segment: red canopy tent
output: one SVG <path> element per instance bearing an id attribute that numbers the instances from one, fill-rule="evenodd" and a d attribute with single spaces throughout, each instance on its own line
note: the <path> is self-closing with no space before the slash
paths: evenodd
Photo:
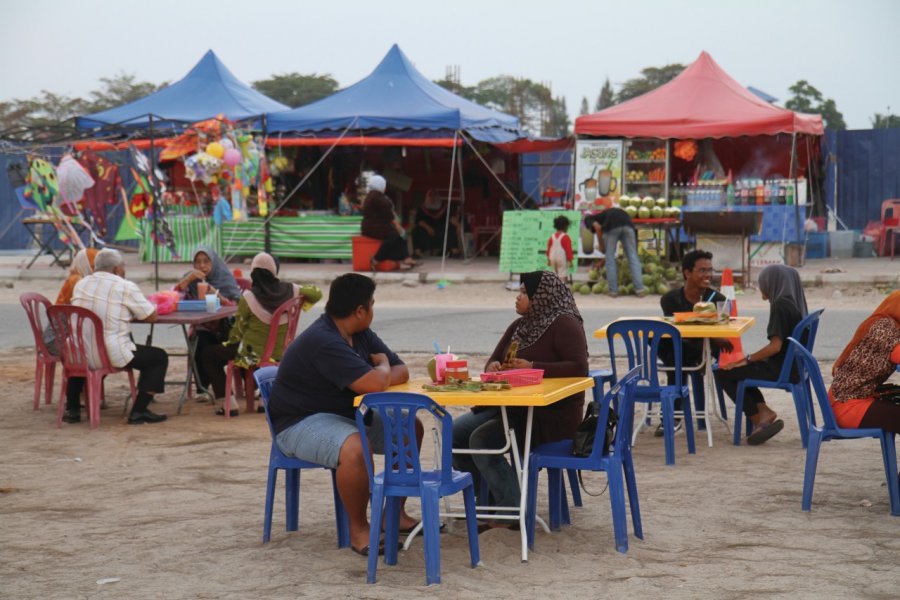
<path id="1" fill-rule="evenodd" d="M 748 91 L 723 70 L 704 50 L 697 60 L 671 81 L 656 89 L 638 97 L 594 114 L 578 117 L 575 122 L 575 134 L 582 135 L 617 137 L 642 137 L 691 139 L 768 135 L 782 133 L 820 135 L 824 133 L 821 116 L 798 113 L 771 105 Z"/>

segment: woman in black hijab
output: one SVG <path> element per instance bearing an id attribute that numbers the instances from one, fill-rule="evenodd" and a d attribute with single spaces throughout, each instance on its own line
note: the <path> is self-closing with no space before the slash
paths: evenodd
<path id="1" fill-rule="evenodd" d="M 485 366 L 486 372 L 514 369 L 544 369 L 544 377 L 585 377 L 588 371 L 588 352 L 582 319 L 570 290 L 555 274 L 549 271 L 539 271 L 521 275 L 520 292 L 516 299 L 516 311 L 520 316 L 507 329 Z M 454 468 L 472 473 L 476 480 L 485 478 L 496 506 L 518 506 L 520 498 L 518 475 L 504 456 L 496 454 L 454 454 Z M 533 445 L 572 438 L 584 415 L 584 393 L 580 392 L 546 407 L 535 408 L 531 441 Z M 454 420 L 453 447 L 476 449 L 502 448 L 507 443 L 499 408 L 480 409 L 476 409 Z M 525 421 L 528 409 L 514 408 L 507 410 L 509 420 L 517 435 L 519 448 L 523 447 Z"/>

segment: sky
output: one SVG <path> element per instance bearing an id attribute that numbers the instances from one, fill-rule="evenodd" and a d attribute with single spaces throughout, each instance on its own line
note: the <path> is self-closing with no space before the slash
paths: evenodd
<path id="1" fill-rule="evenodd" d="M 211 48 L 238 78 L 248 83 L 282 73 L 330 74 L 343 88 L 368 75 L 395 42 L 425 76 L 433 80 L 444 78 L 449 65 L 458 65 L 461 83 L 470 86 L 484 79 L 504 74 L 550 84 L 555 96 L 564 96 L 573 121 L 585 96 L 592 108 L 607 76 L 615 87 L 640 75 L 641 69 L 674 63 L 691 64 L 704 49 L 739 83 L 756 87 L 785 102 L 791 85 L 803 78 L 836 103 L 850 129 L 866 129 L 875 113 L 900 114 L 900 0 L 692 0 L 570 0 L 518 1 L 290 0 L 156 0 L 140 2 L 129 0 L 0 0 L 0 101 L 36 97 L 43 90 L 76 98 L 101 87 L 100 78 L 124 73 L 154 84 L 181 78 Z"/>

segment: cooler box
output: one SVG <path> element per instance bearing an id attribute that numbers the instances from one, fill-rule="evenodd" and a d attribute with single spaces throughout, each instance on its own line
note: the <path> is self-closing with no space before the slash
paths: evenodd
<path id="1" fill-rule="evenodd" d="M 833 231 L 829 232 L 830 250 L 830 256 L 833 258 L 851 258 L 853 255 L 853 246 L 859 232 L 852 230 L 845 231 Z"/>
<path id="2" fill-rule="evenodd" d="M 807 234 L 806 249 L 806 258 L 811 259 L 826 258 L 828 255 L 828 240 L 829 234 L 826 232 L 811 232 Z"/>
<path id="3" fill-rule="evenodd" d="M 353 236 L 351 240 L 352 244 L 352 266 L 354 271 L 363 272 L 372 270 L 371 261 L 381 245 L 381 240 L 370 238 L 363 236 Z M 376 264 L 376 271 L 393 271 L 399 268 L 397 261 L 381 261 Z"/>

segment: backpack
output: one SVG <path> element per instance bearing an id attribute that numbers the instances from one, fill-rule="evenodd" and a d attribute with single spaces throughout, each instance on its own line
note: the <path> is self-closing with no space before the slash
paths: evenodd
<path id="1" fill-rule="evenodd" d="M 551 235 L 551 244 L 547 254 L 549 263 L 554 266 L 561 265 L 566 265 L 568 261 L 565 249 L 563 248 L 562 241 L 562 236 L 566 234 L 559 234 L 558 232 Z"/>

